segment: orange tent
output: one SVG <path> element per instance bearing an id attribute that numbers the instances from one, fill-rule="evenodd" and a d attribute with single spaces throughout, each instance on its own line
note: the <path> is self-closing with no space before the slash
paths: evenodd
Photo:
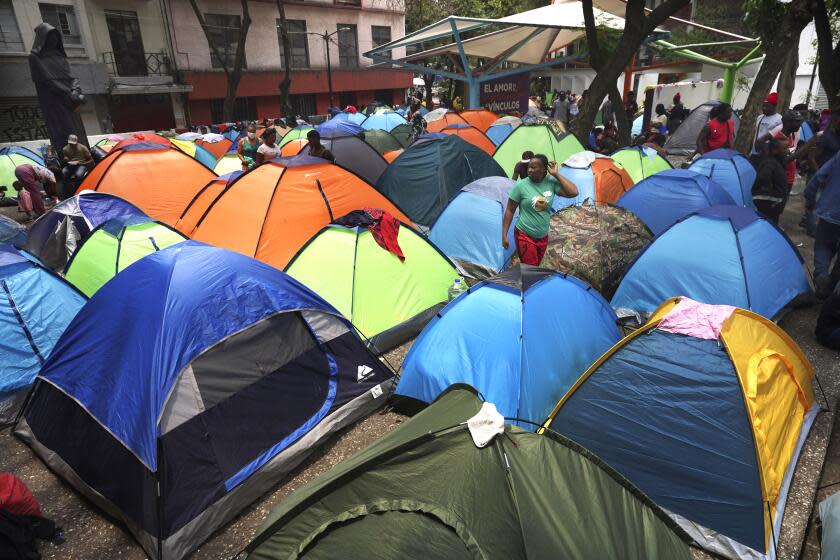
<path id="1" fill-rule="evenodd" d="M 297 140 L 292 140 L 285 144 L 281 148 L 281 157 L 290 157 L 298 155 L 305 148 L 308 143 L 307 139 L 295 139 Z"/>
<path id="2" fill-rule="evenodd" d="M 196 160 L 174 147 L 151 143 L 137 143 L 128 145 L 120 149 L 115 148 L 89 172 L 79 187 L 77 193 L 87 189 L 118 196 L 136 205 L 154 219 L 173 226 L 183 211 L 203 186 L 217 175 Z"/>
<path id="3" fill-rule="evenodd" d="M 408 217 L 393 203 L 356 175 L 340 166 L 305 156 L 299 156 L 281 163 L 267 162 L 240 176 L 225 187 L 220 188 L 218 182 L 210 185 L 197 196 L 176 225 L 177 229 L 193 239 L 246 254 L 282 270 L 304 244 L 324 226 L 354 210 L 370 207 L 381 208 L 405 223 L 410 223 Z"/>
<path id="4" fill-rule="evenodd" d="M 481 149 L 491 156 L 495 153 L 496 149 L 495 145 L 482 131 L 475 127 L 458 124 L 444 128 L 441 133 L 458 136 L 464 140 Z"/>
<path id="5" fill-rule="evenodd" d="M 484 109 L 478 109 L 476 110 L 466 110 L 459 113 L 462 118 L 469 124 L 477 128 L 483 133 L 500 117 L 491 111 Z"/>
<path id="6" fill-rule="evenodd" d="M 111 151 L 117 150 L 125 146 L 140 143 L 154 143 L 169 146 L 170 144 L 169 139 L 154 133 L 135 133 L 130 136 L 121 140 L 117 144 L 112 147 Z"/>
<path id="7" fill-rule="evenodd" d="M 404 152 L 404 149 L 396 149 L 398 150 L 393 150 L 385 152 L 383 156 L 389 164 L 395 160 L 398 156 Z"/>
<path id="8" fill-rule="evenodd" d="M 427 123 L 427 132 L 440 132 L 447 127 L 454 124 L 462 124 L 469 125 L 469 123 L 457 113 L 453 112 L 446 112 L 442 118 Z"/>
<path id="9" fill-rule="evenodd" d="M 200 138 L 195 140 L 195 144 L 201 146 L 211 153 L 216 159 L 221 158 L 230 148 L 233 144 L 233 142 L 226 138 L 217 142 L 207 142 Z"/>
<path id="10" fill-rule="evenodd" d="M 598 203 L 607 203 L 614 204 L 623 194 L 634 186 L 633 180 L 624 168 L 614 162 L 611 157 L 597 156 L 591 152 L 579 152 L 566 159 L 560 169 L 561 174 L 573 182 L 578 187 L 579 195 L 574 199 L 555 199 L 555 203 L 559 200 L 564 203 L 578 203 L 588 199 Z"/>

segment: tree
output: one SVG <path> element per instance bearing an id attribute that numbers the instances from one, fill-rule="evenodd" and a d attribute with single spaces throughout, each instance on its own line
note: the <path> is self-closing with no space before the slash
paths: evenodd
<path id="1" fill-rule="evenodd" d="M 582 0 L 590 64 L 597 73 L 587 92 L 572 132 L 585 144 L 604 96 L 610 95 L 619 127 L 619 140 L 622 145 L 629 143 L 630 131 L 630 120 L 622 109 L 623 105 L 616 84 L 620 75 L 630 63 L 643 42 L 656 28 L 677 11 L 688 4 L 690 0 L 667 0 L 647 14 L 645 10 L 645 0 L 628 0 L 626 4 L 625 25 L 614 48 L 605 57 L 606 49 L 602 49 L 593 9 L 593 0 Z"/>
<path id="2" fill-rule="evenodd" d="M 211 50 L 221 64 L 227 80 L 226 94 L 223 106 L 223 118 L 227 123 L 235 120 L 235 108 L 236 94 L 245 64 L 245 45 L 248 32 L 251 22 L 247 0 L 241 0 L 242 12 L 241 24 L 237 32 L 236 48 L 232 66 L 227 52 L 222 52 L 214 40 L 215 31 L 212 26 L 208 25 L 195 0 L 190 0 L 190 4 L 197 18 L 207 40 Z"/>
<path id="3" fill-rule="evenodd" d="M 291 85 L 292 75 L 292 53 L 291 42 L 289 35 L 283 0 L 276 0 L 280 20 L 279 31 L 280 41 L 283 54 L 284 74 L 283 78 L 279 84 L 280 100 L 280 106 L 283 112 L 286 117 L 293 116 L 294 112 L 289 99 L 289 93 Z"/>
<path id="4" fill-rule="evenodd" d="M 782 113 L 791 107 L 792 96 L 795 85 L 796 74 L 799 64 L 799 45 L 801 33 L 796 35 L 793 46 L 786 56 L 781 69 L 778 82 L 777 90 L 779 98 L 777 108 L 780 113 Z"/>
<path id="5" fill-rule="evenodd" d="M 740 127 L 734 143 L 734 148 L 746 154 L 751 150 L 757 118 L 761 110 L 762 101 L 770 91 L 788 57 L 786 55 L 797 45 L 802 30 L 812 19 L 811 9 L 815 0 L 793 0 L 789 3 L 769 2 L 762 0 L 746 0 L 745 5 L 749 25 L 758 31 L 766 55 L 755 77 L 741 117 Z"/>
<path id="6" fill-rule="evenodd" d="M 840 111 L 840 25 L 837 20 L 840 15 L 840 0 L 815 0 L 813 10 L 816 34 L 820 81 L 827 95 L 830 109 L 835 112 Z"/>

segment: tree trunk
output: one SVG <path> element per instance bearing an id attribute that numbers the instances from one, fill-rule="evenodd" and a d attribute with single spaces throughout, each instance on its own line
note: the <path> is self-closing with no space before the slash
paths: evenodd
<path id="1" fill-rule="evenodd" d="M 284 72 L 284 76 L 279 85 L 280 103 L 280 107 L 283 114 L 286 117 L 292 116 L 294 112 L 289 99 L 289 94 L 292 78 L 292 64 L 291 43 L 288 32 L 286 20 L 283 0 L 276 0 L 279 14 L 280 24 L 280 33 L 281 45 L 283 53 Z"/>
<path id="2" fill-rule="evenodd" d="M 430 111 L 433 109 L 433 101 L 432 86 L 434 82 L 434 74 L 424 74 L 423 77 L 425 88 L 425 93 L 426 109 Z"/>
<path id="3" fill-rule="evenodd" d="M 799 36 L 804 28 L 812 19 L 811 10 L 811 0 L 794 0 L 788 5 L 789 15 L 779 22 L 779 27 L 772 37 L 764 37 L 766 55 L 756 76 L 746 102 L 744 111 L 741 117 L 739 130 L 736 136 L 733 148 L 744 153 L 749 153 L 755 132 L 755 126 L 758 116 L 761 112 L 762 101 L 767 96 L 787 57 L 781 54 L 787 53 L 797 45 Z"/>
<path id="4" fill-rule="evenodd" d="M 796 73 L 799 63 L 799 44 L 800 34 L 796 34 L 795 43 L 792 48 L 785 57 L 780 73 L 777 91 L 779 96 L 777 108 L 781 114 L 797 102 L 791 99 L 795 85 Z"/>
<path id="5" fill-rule="evenodd" d="M 626 146 L 630 144 L 632 130 L 632 122 L 631 118 L 627 113 L 625 109 L 621 93 L 618 89 L 617 85 L 614 83 L 612 88 L 610 88 L 609 95 L 612 104 L 615 109 L 614 113 L 616 121 L 616 125 L 618 130 L 618 135 L 617 139 L 620 147 Z"/>
<path id="6" fill-rule="evenodd" d="M 835 46 L 832 28 L 827 9 L 825 0 L 815 0 L 813 13 L 817 38 L 820 82 L 827 95 L 830 109 L 835 112 L 840 112 L 840 40 Z"/>

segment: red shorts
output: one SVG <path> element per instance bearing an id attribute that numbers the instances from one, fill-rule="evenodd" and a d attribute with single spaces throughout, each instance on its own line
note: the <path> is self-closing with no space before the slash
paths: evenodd
<path id="1" fill-rule="evenodd" d="M 517 252 L 522 263 L 534 266 L 540 266 L 542 260 L 547 248 L 548 236 L 545 236 L 539 239 L 535 239 L 524 233 L 517 228 L 514 228 L 514 235 Z"/>

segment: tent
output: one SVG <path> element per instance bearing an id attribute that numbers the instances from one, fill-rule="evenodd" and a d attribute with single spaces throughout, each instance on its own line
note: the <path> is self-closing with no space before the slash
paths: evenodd
<path id="1" fill-rule="evenodd" d="M 214 173 L 221 175 L 237 171 L 241 171 L 243 168 L 242 163 L 237 152 L 233 152 L 226 154 L 219 159 L 213 169 Z"/>
<path id="2" fill-rule="evenodd" d="M 822 533 L 820 554 L 820 560 L 836 560 L 840 559 L 840 492 L 835 492 L 834 494 L 820 502 L 818 507 L 821 530 Z"/>
<path id="3" fill-rule="evenodd" d="M 212 138 L 212 142 L 209 134 L 203 137 L 197 139 L 193 142 L 198 146 L 202 147 L 212 154 L 215 159 L 218 159 L 224 155 L 234 145 L 234 141 L 225 137 L 219 138 Z"/>
<path id="4" fill-rule="evenodd" d="M 396 150 L 401 150 L 403 147 L 399 140 L 390 133 L 383 130 L 371 130 L 365 131 L 362 136 L 363 140 L 381 154 Z"/>
<path id="5" fill-rule="evenodd" d="M 381 208 L 407 224 L 410 219 L 393 203 L 356 175 L 340 166 L 307 156 L 298 157 L 263 164 L 226 184 L 214 181 L 199 191 L 176 224 L 176 228 L 190 238 L 243 253 L 282 269 L 313 235 L 336 218 L 363 207 Z"/>
<path id="6" fill-rule="evenodd" d="M 523 152 L 528 151 L 546 155 L 550 161 L 562 163 L 573 154 L 583 151 L 583 147 L 573 134 L 557 134 L 547 125 L 523 125 L 516 128 L 498 147 L 493 157 L 504 170 L 508 176 L 512 176 L 515 166 L 521 159 Z"/>
<path id="7" fill-rule="evenodd" d="M 90 148 L 96 147 L 100 148 L 105 154 L 109 153 L 114 146 L 125 138 L 115 135 L 109 135 L 109 136 L 100 140 L 93 146 Z"/>
<path id="8" fill-rule="evenodd" d="M 161 222 L 151 221 L 147 218 L 134 217 L 127 219 L 114 219 L 101 224 L 83 241 L 67 264 L 64 274 L 65 279 L 90 298 L 108 281 L 121 271 L 133 263 L 149 254 L 186 240 L 185 236 Z"/>
<path id="9" fill-rule="evenodd" d="M 0 244 L 10 244 L 20 246 L 26 242 L 27 236 L 27 229 L 16 221 L 1 214 L 0 215 Z"/>
<path id="10" fill-rule="evenodd" d="M 492 176 L 505 176 L 504 171 L 487 153 L 456 136 L 447 136 L 443 138 L 429 138 L 415 143 L 391 163 L 376 183 L 376 189 L 399 205 L 416 224 L 428 227 L 434 222 L 452 198 L 466 185 L 480 178 Z"/>
<path id="11" fill-rule="evenodd" d="M 62 333 L 84 303 L 86 298 L 69 284 L 10 245 L 0 245 L 0 284 L 2 288 L 0 300 L 0 425 L 11 423 L 17 414 L 34 379 Z"/>
<path id="12" fill-rule="evenodd" d="M 455 135 L 470 143 L 486 152 L 491 157 L 497 148 L 493 143 L 482 131 L 475 127 L 461 124 L 454 124 L 444 128 L 441 132 L 448 135 Z"/>
<path id="13" fill-rule="evenodd" d="M 315 129 L 310 125 L 300 125 L 288 131 L 282 138 L 278 138 L 277 146 L 282 148 L 286 144 L 294 140 L 301 140 L 305 141 L 309 131 Z"/>
<path id="14" fill-rule="evenodd" d="M 610 156 L 614 162 L 624 168 L 635 183 L 656 173 L 673 168 L 669 161 L 661 156 L 654 150 L 650 148 L 642 146 L 630 146 L 618 150 Z"/>
<path id="15" fill-rule="evenodd" d="M 669 169 L 648 177 L 637 184 L 619 199 L 616 204 L 634 213 L 657 235 L 687 215 L 710 206 L 721 205 L 734 205 L 735 202 L 725 189 L 716 182 L 692 170 L 676 169 Z"/>
<path id="16" fill-rule="evenodd" d="M 358 125 L 347 120 L 341 120 L 331 119 L 317 126 L 316 129 L 322 137 L 339 136 L 353 136 L 362 133 L 365 129 Z"/>
<path id="17" fill-rule="evenodd" d="M 813 395 L 813 369 L 796 343 L 771 321 L 743 309 L 700 304 L 686 299 L 667 301 L 644 327 L 629 335 L 596 362 L 559 403 L 545 425 L 588 448 L 659 504 L 701 547 L 732 560 L 774 558 L 789 487 L 800 451 L 819 408 Z"/>
<path id="18" fill-rule="evenodd" d="M 756 176 L 756 171 L 751 162 L 739 152 L 729 149 L 718 149 L 705 154 L 691 164 L 688 169 L 702 174 L 713 180 L 727 191 L 736 204 L 753 208 L 755 207 L 752 198 L 752 189 Z"/>
<path id="19" fill-rule="evenodd" d="M 713 99 L 700 105 L 693 110 L 674 133 L 669 136 L 664 146 L 670 155 L 689 155 L 695 152 L 697 143 L 697 139 L 704 126 L 708 123 L 711 110 L 721 102 Z M 734 127 L 734 133 L 736 136 L 740 123 L 740 119 L 737 114 L 733 114 L 732 120 Z"/>
<path id="20" fill-rule="evenodd" d="M 384 153 L 383 156 L 389 164 L 391 163 L 404 152 L 404 149 L 399 149 L 395 150 L 392 150 Z"/>
<path id="21" fill-rule="evenodd" d="M 154 219 L 173 225 L 183 211 L 201 188 L 216 175 L 212 170 L 175 148 L 151 143 L 137 143 L 114 149 L 88 173 L 77 191 L 90 190 L 119 196 L 137 206 Z"/>
<path id="22" fill-rule="evenodd" d="M 492 124 L 499 119 L 499 115 L 486 109 L 476 109 L 474 110 L 464 110 L 459 113 L 462 118 L 470 125 L 478 129 L 484 134 Z"/>
<path id="23" fill-rule="evenodd" d="M 6 196 L 12 198 L 16 198 L 16 192 L 12 186 L 17 179 L 15 175 L 15 170 L 18 165 L 29 164 L 35 164 L 43 166 L 43 160 L 28 150 L 16 147 L 0 149 L 0 186 L 7 186 Z"/>
<path id="24" fill-rule="evenodd" d="M 397 113 L 392 111 L 385 112 L 378 112 L 369 116 L 363 121 L 361 125 L 364 130 L 383 130 L 389 132 L 396 127 L 402 124 L 406 124 L 406 119 Z"/>
<path id="25" fill-rule="evenodd" d="M 91 191 L 82 191 L 81 193 L 62 201 L 51 208 L 31 225 L 24 248 L 52 270 L 58 272 L 62 271 L 80 243 L 97 227 L 108 220 L 134 218 L 149 219 L 144 212 L 129 202 L 113 195 Z"/>
<path id="26" fill-rule="evenodd" d="M 361 112 L 365 116 L 375 114 L 382 112 L 390 112 L 394 109 L 389 105 L 385 103 L 378 101 L 374 100 L 363 108 Z"/>
<path id="27" fill-rule="evenodd" d="M 801 256 L 784 233 L 776 226 L 748 208 L 728 205 L 704 208 L 678 222 L 657 236 L 626 272 L 612 300 L 613 307 L 630 309 L 646 313 L 654 311 L 661 302 L 676 295 L 683 295 L 704 303 L 732 305 L 750 310 L 772 319 L 777 318 L 795 298 L 811 292 Z"/>
<path id="28" fill-rule="evenodd" d="M 209 169 L 214 169 L 218 159 L 209 151 L 196 143 L 184 140 L 172 139 L 171 144 L 186 154 L 192 157 Z"/>
<path id="29" fill-rule="evenodd" d="M 380 153 L 359 136 L 337 136 L 330 138 L 321 137 L 321 144 L 335 156 L 335 163 L 353 172 L 373 186 L 388 167 L 388 163 Z M 307 145 L 300 150 L 300 154 L 309 155 L 309 146 Z"/>
<path id="30" fill-rule="evenodd" d="M 497 147 L 513 132 L 513 130 L 522 124 L 522 120 L 520 118 L 511 116 L 504 116 L 496 120 L 485 132 L 485 133 Z"/>
<path id="31" fill-rule="evenodd" d="M 15 431 L 49 467 L 95 504 L 124 523 L 152 559 L 181 559 L 261 494 L 266 492 L 328 437 L 384 404 L 394 376 L 363 345 L 348 322 L 316 295 L 282 272 L 244 256 L 190 240 L 144 257 L 103 286 L 76 316 L 44 365 L 23 416 Z"/>
<path id="32" fill-rule="evenodd" d="M 602 354 L 620 339 L 616 316 L 605 299 L 588 285 L 573 277 L 541 268 L 519 265 L 472 287 L 444 308 L 427 326 L 413 344 L 403 363 L 403 368 L 396 394 L 429 403 L 454 382 L 471 384 L 506 417 L 540 424 L 578 377 Z"/>
<path id="33" fill-rule="evenodd" d="M 512 231 L 513 223 L 508 233 L 509 247 L 506 251 L 499 241 L 503 215 L 507 204 L 508 196 L 515 183 L 506 177 L 485 177 L 466 185 L 450 202 L 432 225 L 429 234 L 429 240 L 451 259 L 468 275 L 474 278 L 483 279 L 501 272 L 508 265 L 515 250 L 515 244 Z"/>
<path id="34" fill-rule="evenodd" d="M 504 424 L 504 436 L 491 438 L 486 447 L 477 447 L 467 424 L 484 406 L 472 387 L 453 386 L 430 407 L 277 504 L 246 550 L 248 560 L 274 560 L 278 558 L 422 558 L 426 560 L 516 560 L 551 558 L 574 558 L 640 560 L 687 560 L 692 557 L 680 531 L 656 505 L 584 448 L 548 430 L 541 435 Z"/>
<path id="35" fill-rule="evenodd" d="M 410 142 L 412 131 L 411 125 L 406 123 L 407 124 L 400 125 L 391 130 L 390 134 L 395 137 L 400 144 L 404 148 L 408 146 Z"/>
<path id="36" fill-rule="evenodd" d="M 169 139 L 157 134 L 149 132 L 140 132 L 136 133 L 133 133 L 129 136 L 123 138 L 112 147 L 110 151 L 118 150 L 130 145 L 137 144 L 148 144 L 146 143 L 158 144 L 164 146 L 170 146 L 171 144 Z"/>
<path id="37" fill-rule="evenodd" d="M 597 155 L 592 152 L 580 152 L 567 158 L 560 168 L 560 174 L 577 186 L 579 193 L 575 198 L 568 198 L 555 195 L 553 206 L 555 210 L 571 205 L 579 204 L 587 200 L 597 203 L 615 203 L 622 195 L 633 187 L 634 183 L 629 174 L 609 157 Z"/>
<path id="38" fill-rule="evenodd" d="M 424 118 L 427 122 L 427 132 L 440 132 L 445 128 L 454 124 L 460 124 L 469 125 L 469 123 L 457 113 L 453 111 L 447 110 L 441 113 L 436 113 L 437 110 L 431 112 L 424 116 Z"/>
<path id="39" fill-rule="evenodd" d="M 292 157 L 300 154 L 303 150 L 308 144 L 308 140 L 304 138 L 294 140 L 290 141 L 282 145 L 281 150 L 280 157 Z"/>
<path id="40" fill-rule="evenodd" d="M 613 205 L 586 203 L 567 207 L 552 215 L 550 222 L 549 241 L 541 266 L 553 270 L 573 275 L 589 284 L 607 298 L 612 296 L 623 273 L 645 247 L 651 242 L 653 235 L 641 219 L 625 209 Z M 519 260 L 514 255 L 514 263 Z"/>
<path id="41" fill-rule="evenodd" d="M 370 231 L 364 227 L 348 227 L 332 223 L 319 231 L 291 260 L 285 271 L 315 292 L 347 317 L 378 353 L 385 352 L 414 337 L 447 301 L 448 289 L 460 275 L 452 263 L 435 247 L 409 226 L 400 224 L 397 241 L 404 256 L 404 261 L 379 245 Z"/>

